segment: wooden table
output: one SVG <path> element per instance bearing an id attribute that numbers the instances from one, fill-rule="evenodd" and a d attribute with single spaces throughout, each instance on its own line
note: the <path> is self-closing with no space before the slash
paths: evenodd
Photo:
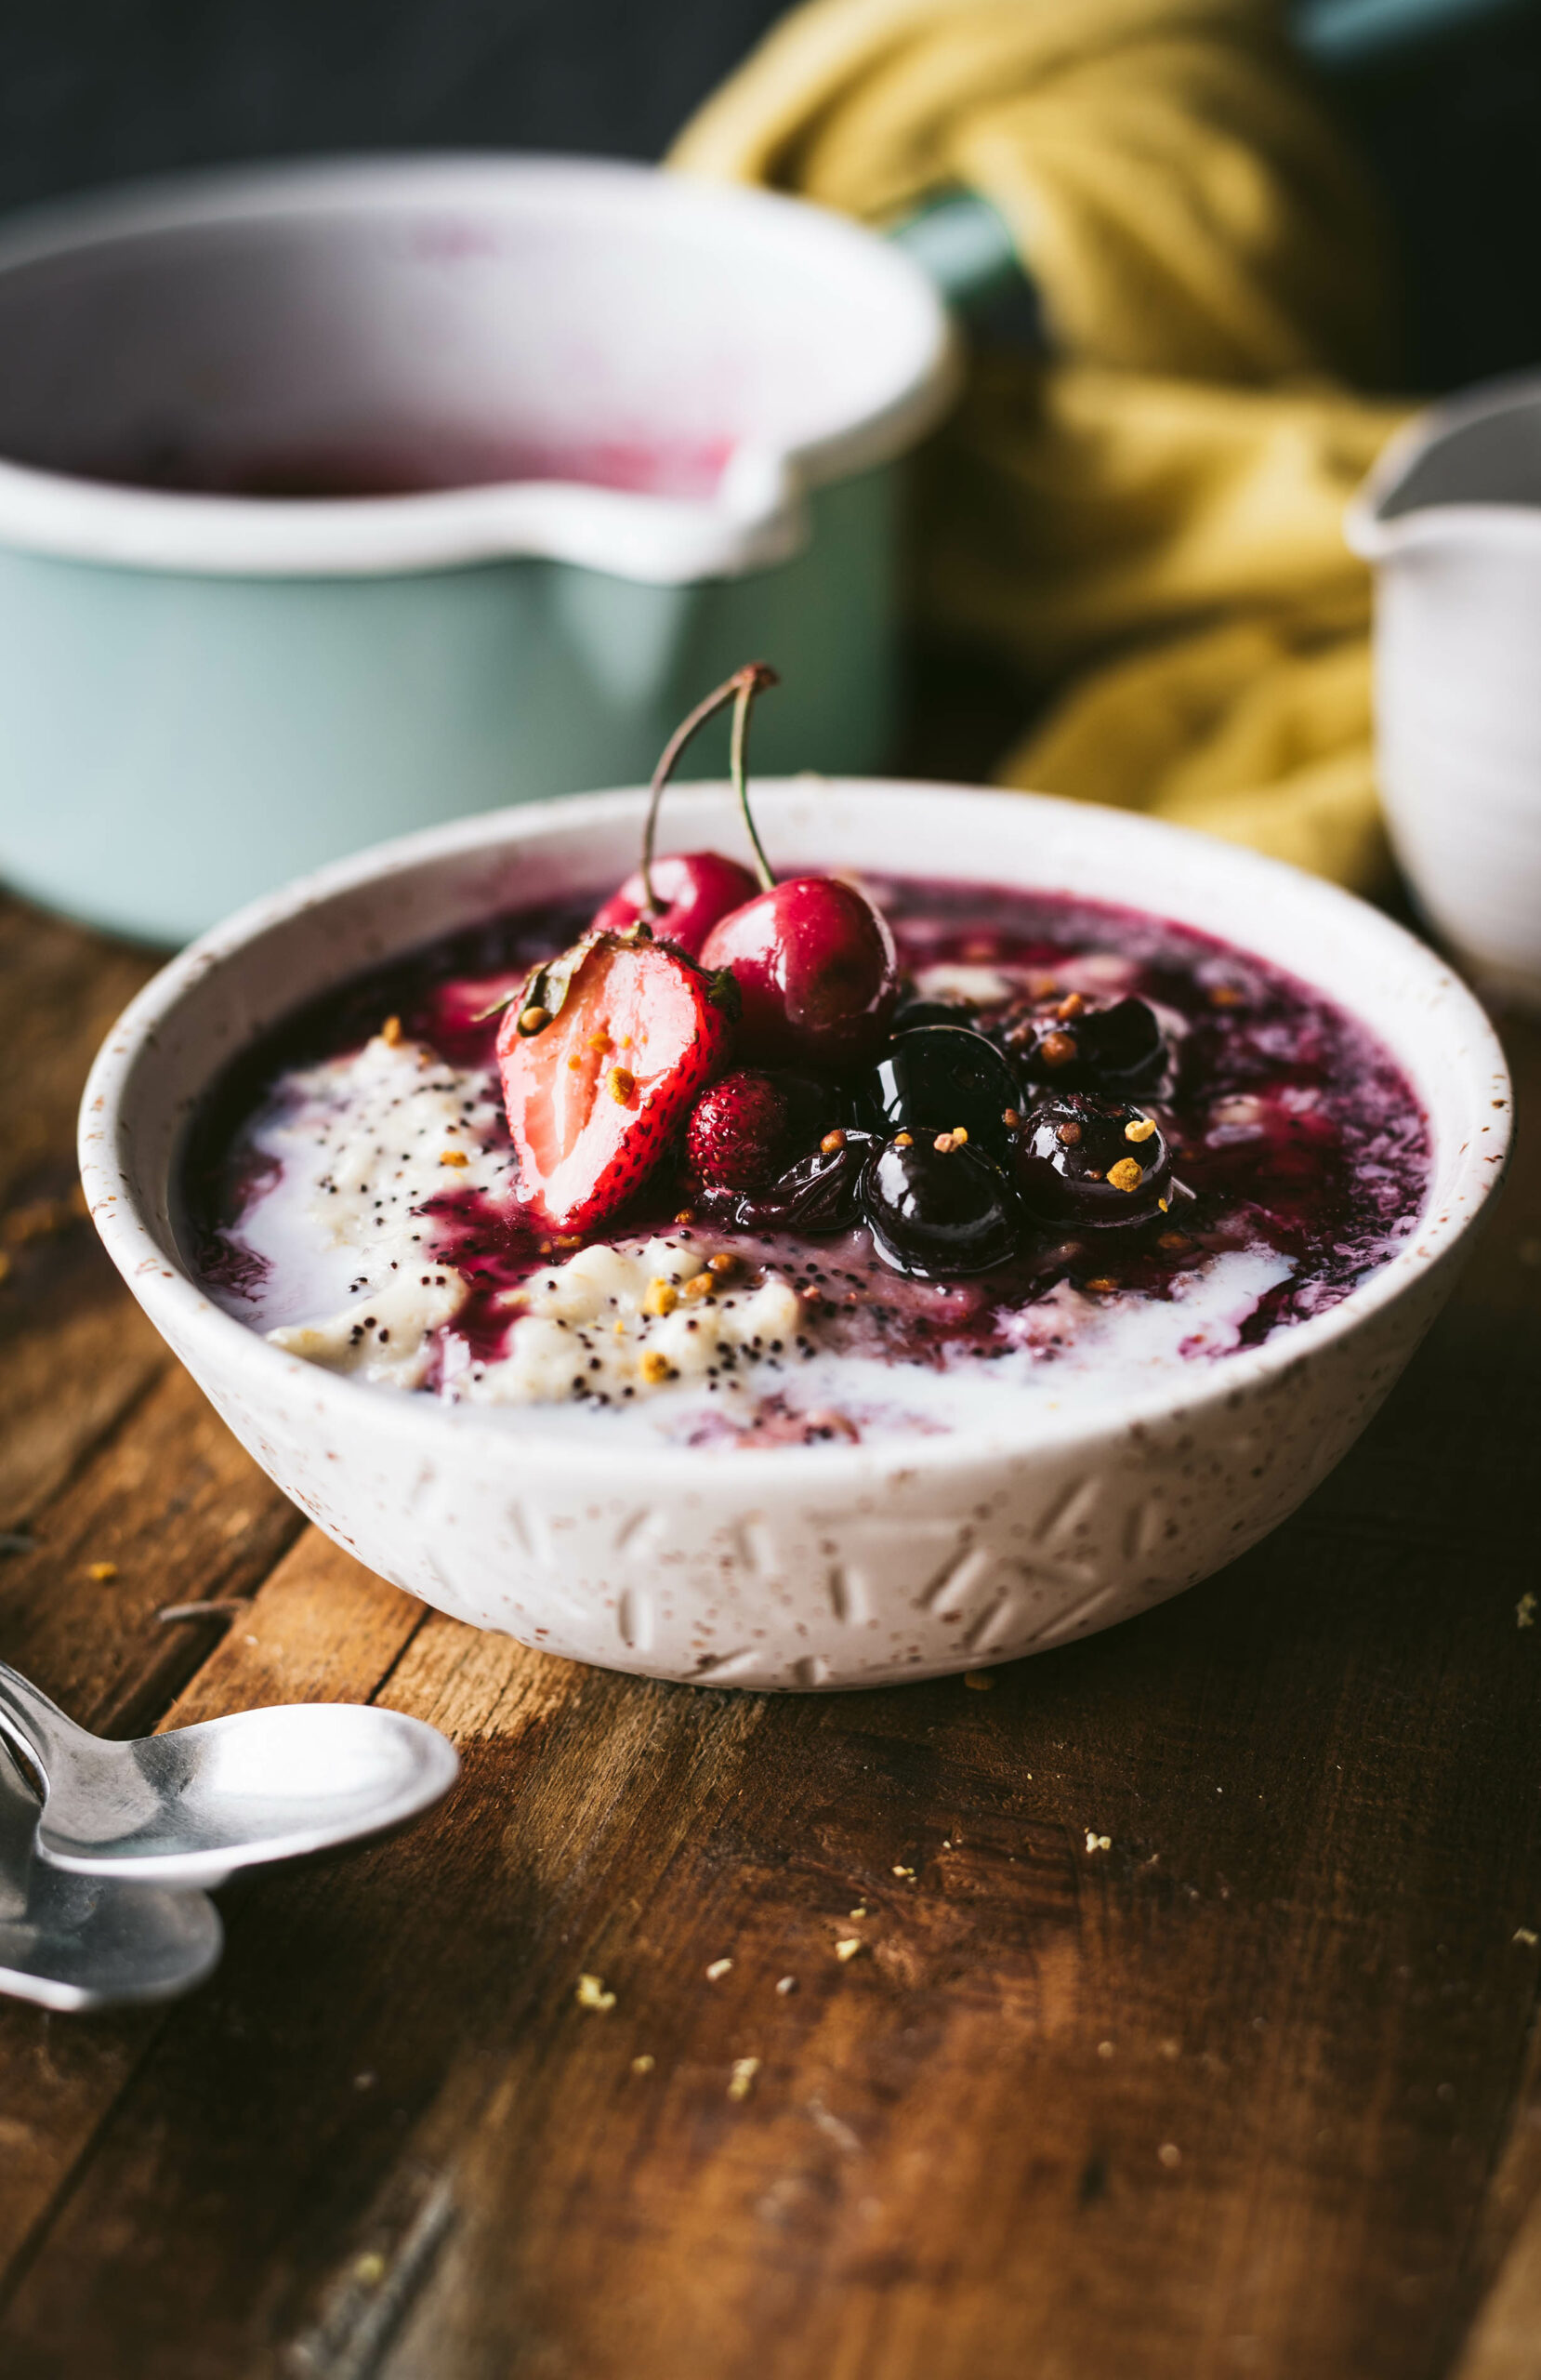
<path id="1" fill-rule="evenodd" d="M 0 2369 L 9 2380 L 1516 2380 L 1541 2373 L 1541 1626 L 1532 1626 L 1541 1365 L 1541 1159 L 1531 1146 L 1457 1298 L 1366 1440 L 1290 1525 L 1207 1586 L 1113 1633 L 997 1673 L 988 1692 L 955 1680 L 861 1695 L 779 1699 L 651 1685 L 566 1664 L 425 1612 L 305 1527 L 169 1359 L 68 1205 L 74 1102 L 90 1051 L 148 962 L 14 905 L 0 910 L 0 1031 L 8 1060 L 0 1189 L 10 1275 L 0 1290 L 0 1520 L 36 1540 L 0 1559 L 0 1648 L 90 1726 L 126 1733 L 283 1698 L 375 1698 L 445 1726 L 464 1752 L 463 1784 L 433 1823 L 349 1862 L 229 1889 L 225 1964 L 206 1989 L 168 2011 L 75 2020 L 0 2004 Z M 1541 1034 L 1513 1033 L 1524 1104 L 1541 1104 Z M 167 1624 L 156 1614 L 195 1598 L 235 1610 Z M 579 2005 L 580 1975 L 600 1977 L 613 2006 Z"/>

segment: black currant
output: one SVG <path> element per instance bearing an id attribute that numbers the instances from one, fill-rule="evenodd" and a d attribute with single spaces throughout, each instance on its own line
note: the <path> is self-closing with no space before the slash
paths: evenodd
<path id="1" fill-rule="evenodd" d="M 1021 1095 L 1013 1072 L 994 1045 L 981 1035 L 960 1025 L 927 1024 L 899 1035 L 862 1084 L 856 1098 L 858 1120 L 883 1133 L 907 1129 L 926 1137 L 963 1128 L 969 1141 L 990 1154 L 1004 1157 L 1011 1140 L 1005 1115 L 1021 1107 Z"/>
<path id="2" fill-rule="evenodd" d="M 1016 1203 L 1001 1170 L 970 1144 L 955 1143 L 951 1133 L 896 1134 L 870 1157 L 862 1182 L 863 1208 L 878 1254 L 899 1272 L 925 1278 L 980 1273 L 1003 1262 L 1014 1252 L 1019 1239 Z"/>
<path id="3" fill-rule="evenodd" d="M 1053 1223 L 1102 1227 L 1141 1223 L 1159 1210 L 1172 1192 L 1171 1157 L 1158 1124 L 1136 1105 L 1083 1092 L 1067 1092 L 1037 1104 L 1024 1119 L 1011 1160 L 1011 1176 L 1023 1205 L 1035 1216 Z"/>
<path id="4" fill-rule="evenodd" d="M 975 1012 L 969 1004 L 960 1000 L 923 997 L 912 988 L 902 992 L 890 1028 L 895 1036 L 934 1025 L 957 1026 L 967 1029 L 973 1025 Z"/>
<path id="5" fill-rule="evenodd" d="M 1157 1091 L 1167 1075 L 1171 1056 L 1158 1019 L 1147 1002 L 1132 996 L 1102 1008 L 1088 1006 L 1073 996 L 1046 1012 L 1039 1012 L 1014 1024 L 1007 1033 L 1008 1045 L 1025 1080 L 1056 1088 L 1103 1091 L 1113 1093 Z"/>

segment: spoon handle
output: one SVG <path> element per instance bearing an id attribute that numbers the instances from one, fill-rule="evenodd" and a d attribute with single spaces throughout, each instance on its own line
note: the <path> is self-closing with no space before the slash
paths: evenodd
<path id="1" fill-rule="evenodd" d="M 42 1769 L 46 1782 L 52 1783 L 56 1772 L 67 1765 L 71 1744 L 80 1741 L 83 1732 L 26 1677 L 0 1660 L 0 1728 Z"/>

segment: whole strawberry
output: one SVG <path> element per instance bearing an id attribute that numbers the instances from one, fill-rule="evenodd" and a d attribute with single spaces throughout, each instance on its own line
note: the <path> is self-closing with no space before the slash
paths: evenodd
<path id="1" fill-rule="evenodd" d="M 504 1014 L 496 1048 L 509 1127 L 518 1159 L 519 1197 L 536 1223 L 562 1234 L 583 1233 L 609 1220 L 639 1190 L 674 1141 L 698 1094 L 726 1063 L 738 1000 L 731 975 L 709 976 L 680 953 L 652 941 L 644 925 L 624 934 L 597 932 L 533 973 Z"/>
<path id="2" fill-rule="evenodd" d="M 764 1186 L 779 1172 L 789 1132 L 792 1108 L 785 1091 L 769 1075 L 757 1069 L 737 1069 L 724 1076 L 701 1094 L 691 1113 L 685 1134 L 685 1157 L 690 1172 L 707 1187 L 744 1191 Z"/>

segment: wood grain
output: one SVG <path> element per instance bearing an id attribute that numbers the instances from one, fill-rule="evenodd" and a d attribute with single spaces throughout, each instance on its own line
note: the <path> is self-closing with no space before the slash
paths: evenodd
<path id="1" fill-rule="evenodd" d="M 311 1529 L 279 1564 L 242 1617 L 165 1716 L 165 1725 L 186 1725 L 228 1711 L 283 1700 L 369 1699 L 422 1622 L 422 1607 L 365 1570 Z M 151 2012 L 68 2023 L 0 2002 L 0 2271 L 16 2272 L 33 2234 L 159 2030 L 178 2017 Z"/>
<path id="2" fill-rule="evenodd" d="M 372 1700 L 424 1622 L 425 1606 L 369 1571 L 314 1528 L 308 1528 L 278 1564 L 252 1602 L 165 1713 L 162 1727 L 184 1726 L 228 1712 L 295 1701 Z"/>
<path id="3" fill-rule="evenodd" d="M 76 1111 L 91 1059 L 116 1017 L 155 969 L 154 958 L 94 935 L 0 892 L 0 1010 L 6 1027 L 7 1132 L 0 1141 L 0 1210 L 67 1190 L 73 1180 L 72 1157 Z"/>
<path id="4" fill-rule="evenodd" d="M 289 1517 L 177 1373 L 153 1376 L 41 1508 L 39 1552 L 0 1567 L 0 1645 L 82 1712 L 190 1718 L 290 1696 L 377 1696 L 448 1728 L 466 1764 L 456 1794 L 416 1832 L 345 1863 L 266 1876 L 225 1896 L 230 1948 L 214 1982 L 165 2017 L 85 2026 L 0 2010 L 0 2368 L 18 2380 L 1520 2380 L 1541 2363 L 1541 2100 L 1534 2021 L 1541 1968 L 1541 1627 L 1520 1624 L 1535 1561 L 1541 1360 L 1541 1161 L 1526 1144 L 1514 1186 L 1452 1306 L 1364 1442 L 1294 1520 L 1218 1580 L 1126 1629 L 997 1673 L 987 1693 L 954 1681 L 854 1697 L 767 1699 L 660 1686 L 561 1663 L 421 1611 Z M 160 1581 L 254 1599 L 222 1639 L 165 1652 Z M 1515 1031 L 1523 1116 L 1541 1107 L 1541 1033 Z M 578 2004 L 585 1973 L 616 1994 L 608 2009 Z"/>
<path id="5" fill-rule="evenodd" d="M 165 1602 L 252 1592 L 302 1525 L 179 1372 L 110 1266 L 84 1216 L 68 1214 L 75 1109 L 95 1045 L 154 963 L 0 897 L 0 1029 L 6 1037 L 11 1130 L 0 1148 L 0 1244 L 8 1263 L 0 1289 L 0 1523 L 24 1526 L 35 1550 L 0 1560 L 0 1649 L 88 1724 L 109 1730 L 151 1725 L 219 1633 L 206 1623 L 161 1628 L 153 1616 Z M 0 2270 L 20 2254 L 162 2019 L 146 2014 L 71 2022 L 0 2003 Z M 59 1210 L 58 1227 L 19 1236 L 4 1222 L 45 1204 Z M 112 1580 L 92 1579 L 90 1567 L 112 1562 Z"/>
<path id="6" fill-rule="evenodd" d="M 169 1368 L 169 1357 L 111 1267 L 83 1214 L 71 1212 L 75 1114 L 91 1057 L 112 1021 L 152 970 L 151 959 L 91 936 L 0 894 L 0 1016 L 5 1031 L 7 1123 L 0 1148 L 0 1527 L 25 1524 L 156 1376 Z M 50 1209 L 60 1219 L 58 1229 L 35 1229 Z"/>
<path id="7" fill-rule="evenodd" d="M 118 1430 L 34 1520 L 35 1550 L 9 1559 L 0 1571 L 0 1630 L 8 1657 L 83 1723 L 108 1733 L 147 1732 L 210 1646 L 207 1623 L 161 1624 L 156 1613 L 184 1602 L 249 1595 L 303 1526 L 299 1515 L 235 1442 L 186 1374 L 175 1368 L 163 1374 Z"/>

